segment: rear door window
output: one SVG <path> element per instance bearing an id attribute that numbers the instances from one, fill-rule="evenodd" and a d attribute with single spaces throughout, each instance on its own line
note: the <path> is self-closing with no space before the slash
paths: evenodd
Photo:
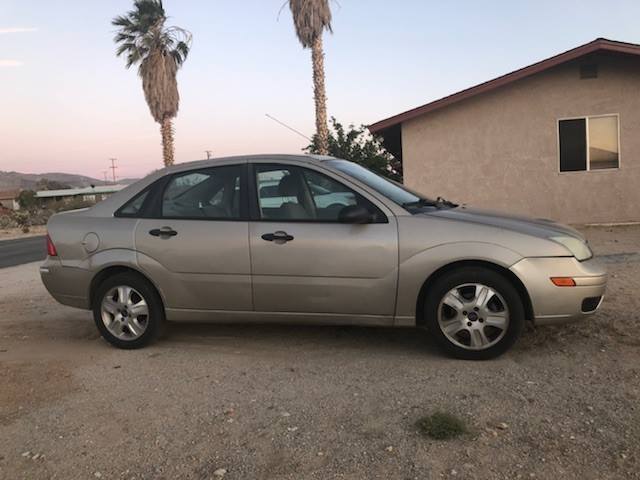
<path id="1" fill-rule="evenodd" d="M 241 198 L 243 194 L 241 186 L 243 166 L 238 165 L 211 168 L 179 174 L 172 177 L 164 190 L 161 201 L 161 214 L 162 218 L 191 219 L 222 219 L 232 220 L 241 218 Z"/>

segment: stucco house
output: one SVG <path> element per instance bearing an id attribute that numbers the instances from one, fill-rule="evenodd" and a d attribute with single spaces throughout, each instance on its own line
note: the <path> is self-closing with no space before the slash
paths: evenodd
<path id="1" fill-rule="evenodd" d="M 479 207 L 503 210 L 572 223 L 597 223 L 640 221 L 640 45 L 600 39 L 594 41 L 490 81 L 375 123 L 369 127 L 371 132 L 381 136 L 386 147 L 403 162 L 404 184 L 431 196 L 438 196 Z"/>

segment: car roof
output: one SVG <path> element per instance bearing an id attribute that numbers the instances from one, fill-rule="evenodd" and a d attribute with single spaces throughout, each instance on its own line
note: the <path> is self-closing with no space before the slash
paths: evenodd
<path id="1" fill-rule="evenodd" d="M 98 216 L 111 216 L 116 206 L 120 206 L 128 199 L 129 199 L 160 178 L 171 174 L 185 172 L 187 171 L 225 165 L 244 164 L 259 160 L 262 161 L 270 161 L 274 163 L 283 162 L 295 162 L 319 165 L 330 160 L 337 160 L 336 158 L 328 156 L 301 154 L 257 154 L 253 155 L 245 155 L 214 158 L 181 163 L 159 169 L 112 195 L 107 199 L 100 202 L 91 208 L 92 212 Z"/>
<path id="2" fill-rule="evenodd" d="M 212 167 L 220 164 L 249 163 L 255 160 L 273 160 L 274 162 L 281 161 L 298 161 L 313 164 L 319 164 L 331 160 L 336 160 L 336 158 L 331 156 L 304 154 L 253 154 L 251 155 L 245 155 L 221 157 L 187 162 L 176 164 L 157 171 L 156 173 L 163 175 L 169 173 L 200 168 Z"/>
<path id="3" fill-rule="evenodd" d="M 182 163 L 177 164 L 157 170 L 93 206 L 90 210 L 92 216 L 103 217 L 111 217 L 116 209 L 162 177 L 176 173 L 218 166 L 250 163 L 257 160 L 261 163 L 270 162 L 276 163 L 281 162 L 305 163 L 312 165 L 323 166 L 339 174 L 333 166 L 325 165 L 330 161 L 346 161 L 335 157 L 319 155 L 299 154 L 257 154 L 251 155 L 232 156 L 208 159 Z M 407 212 L 397 207 L 386 204 L 394 213 L 401 214 Z M 362 184 L 356 179 L 350 179 L 357 184 Z M 362 185 L 360 186 L 367 191 L 368 187 Z M 372 194 L 376 197 L 381 195 Z"/>

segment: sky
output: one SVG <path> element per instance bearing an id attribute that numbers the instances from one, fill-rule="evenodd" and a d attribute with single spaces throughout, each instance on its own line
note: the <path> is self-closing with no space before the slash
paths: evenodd
<path id="1" fill-rule="evenodd" d="M 640 44 L 640 1 L 553 0 L 525 1 L 332 0 L 333 34 L 325 35 L 325 66 L 329 114 L 344 123 L 369 124 L 525 66 L 600 37 Z M 82 174 L 101 179 L 110 166 L 109 158 L 117 158 L 117 177 L 140 177 L 162 165 L 159 127 L 150 116 L 135 69 L 126 70 L 123 59 L 115 57 L 113 17 L 130 9 L 133 0 L 0 0 L 0 170 L 36 173 L 59 171 Z M 311 137 L 314 128 L 310 51 L 302 49 L 295 36 L 290 13 L 283 0 L 163 0 L 170 24 L 185 28 L 193 34 L 192 50 L 178 77 L 181 102 L 175 125 L 177 163 L 205 158 L 205 150 L 212 150 L 214 156 L 256 153 L 299 153 L 308 141 L 264 116 L 269 114 Z"/>

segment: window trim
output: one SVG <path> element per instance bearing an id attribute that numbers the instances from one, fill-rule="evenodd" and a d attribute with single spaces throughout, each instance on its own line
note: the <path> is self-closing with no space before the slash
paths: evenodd
<path id="1" fill-rule="evenodd" d="M 272 162 L 253 162 L 248 164 L 248 178 L 252 179 L 249 183 L 249 202 L 250 221 L 255 222 L 278 223 L 296 223 L 327 224 L 354 225 L 350 223 L 346 223 L 335 220 L 317 219 L 267 219 L 261 218 L 256 176 L 257 172 L 256 167 L 261 167 L 265 166 L 286 169 L 299 169 L 302 176 L 302 170 L 307 169 L 326 176 L 335 182 L 339 183 L 363 198 L 374 206 L 378 212 L 378 220 L 363 225 L 384 224 L 389 224 L 388 215 L 372 200 L 352 186 L 348 184 L 341 178 L 337 178 L 320 169 L 312 168 L 306 165 L 274 161 Z"/>
<path id="2" fill-rule="evenodd" d="M 556 124 L 557 148 L 557 166 L 559 175 L 574 174 L 579 174 L 591 172 L 611 172 L 620 170 L 622 163 L 622 157 L 620 137 L 620 113 L 609 113 L 607 114 L 603 114 L 566 117 L 558 118 Z M 589 133 L 589 119 L 601 118 L 604 117 L 616 117 L 617 123 L 617 137 L 618 159 L 618 163 L 617 167 L 612 167 L 600 169 L 591 169 L 591 167 Z M 560 122 L 569 120 L 585 120 L 586 154 L 586 170 L 561 171 L 560 129 Z"/>

